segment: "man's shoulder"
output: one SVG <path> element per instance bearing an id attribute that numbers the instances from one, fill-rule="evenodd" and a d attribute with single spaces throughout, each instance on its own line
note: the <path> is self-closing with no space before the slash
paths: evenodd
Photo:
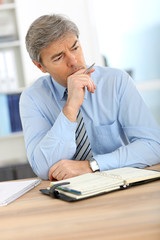
<path id="1" fill-rule="evenodd" d="M 92 75 L 93 79 L 95 82 L 95 83 L 104 82 L 110 84 L 121 84 L 129 81 L 129 77 L 128 73 L 123 70 L 117 68 L 107 67 L 99 66 L 95 66 L 95 71 Z"/>
<path id="2" fill-rule="evenodd" d="M 103 75 L 101 74 L 106 74 L 110 76 L 116 76 L 114 75 L 120 76 L 124 74 L 127 74 L 124 70 L 116 68 L 110 67 L 100 66 L 96 66 L 94 67 L 95 69 L 95 75 L 98 74 Z"/>
<path id="3" fill-rule="evenodd" d="M 29 93 L 37 92 L 38 88 L 40 92 L 41 91 L 44 91 L 42 92 L 48 91 L 49 87 L 50 89 L 52 84 L 51 76 L 49 75 L 45 75 L 40 77 L 32 83 L 27 87 L 25 89 L 23 92 L 30 94 Z"/>

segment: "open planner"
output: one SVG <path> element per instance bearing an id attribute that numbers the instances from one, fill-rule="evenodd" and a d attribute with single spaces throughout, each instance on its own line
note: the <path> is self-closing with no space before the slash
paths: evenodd
<path id="1" fill-rule="evenodd" d="M 75 201 L 95 196 L 113 191 L 118 190 L 125 189 L 132 186 L 149 182 L 151 181 L 160 179 L 160 172 L 158 171 L 128 167 L 124 167 L 126 168 L 122 168 L 111 170 L 101 172 L 89 173 L 78 176 L 64 180 L 53 182 L 52 181 L 47 189 L 41 189 L 40 191 L 45 194 L 57 198 L 67 201 Z"/>

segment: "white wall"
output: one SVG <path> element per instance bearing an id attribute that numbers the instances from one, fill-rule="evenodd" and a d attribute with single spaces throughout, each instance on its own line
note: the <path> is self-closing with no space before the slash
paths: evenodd
<path id="1" fill-rule="evenodd" d="M 139 81 L 143 81 L 155 79 L 160 79 L 160 69 L 159 65 L 160 57 L 160 1 L 158 0 L 91 0 L 93 3 L 93 11 L 95 15 L 95 19 L 100 45 L 100 50 L 107 58 L 109 66 L 114 67 L 125 69 L 127 70 L 132 69 L 133 71 L 133 76 L 134 80 Z"/>
<path id="2" fill-rule="evenodd" d="M 33 81 L 43 74 L 35 67 L 31 61 L 25 48 L 25 36 L 28 29 L 30 25 L 34 20 L 40 16 L 45 14 L 58 13 L 67 15 L 70 19 L 76 23 L 80 31 L 80 40 L 83 48 L 86 61 L 87 64 L 92 64 L 94 61 L 97 64 L 102 65 L 102 60 L 99 51 L 98 47 L 96 31 L 91 14 L 92 10 L 88 0 L 57 0 L 59 1 L 53 0 L 15 0 L 17 7 L 17 13 L 18 23 L 19 27 L 20 39 L 22 43 L 22 52 L 24 69 L 26 85 L 30 84 Z"/>

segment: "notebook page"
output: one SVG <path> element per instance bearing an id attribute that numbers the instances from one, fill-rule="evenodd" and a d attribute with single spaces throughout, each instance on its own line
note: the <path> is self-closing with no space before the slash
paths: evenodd
<path id="1" fill-rule="evenodd" d="M 68 191 L 76 191 L 77 194 L 89 194 L 96 191 L 103 190 L 108 188 L 117 186 L 118 187 L 124 184 L 124 181 L 121 179 L 114 179 L 108 178 L 105 176 L 96 175 L 95 173 L 88 173 L 79 176 L 67 179 L 67 181 L 71 183 L 69 185 L 65 185 L 61 187 L 58 187 L 58 189 L 60 189 Z M 66 181 L 66 180 L 62 180 L 55 183 L 55 184 L 60 183 L 66 182 Z M 54 185 L 54 182 L 52 182 L 51 185 Z"/>
<path id="2" fill-rule="evenodd" d="M 150 179 L 158 177 L 160 177 L 160 172 L 151 170 L 143 169 L 128 167 L 123 167 L 125 168 L 121 168 L 105 171 L 103 171 L 104 174 L 109 177 L 110 175 L 110 177 L 114 176 L 121 177 L 122 179 L 127 181 L 127 183 L 131 183 L 144 180 Z"/>
<path id="3" fill-rule="evenodd" d="M 42 181 L 39 179 L 37 179 L 35 180 L 18 181 L 16 182 L 17 181 L 1 182 L 0 185 L 0 206 L 4 206 L 8 204 L 24 194 L 39 184 Z"/>
<path id="4" fill-rule="evenodd" d="M 102 189 L 95 191 L 87 193 L 80 194 L 76 194 L 69 191 L 67 192 L 68 191 L 64 192 L 63 190 L 59 189 L 58 190 L 59 193 L 65 194 L 65 195 L 74 199 L 78 199 L 76 200 L 86 198 L 92 196 L 98 195 L 100 194 L 109 192 L 120 189 L 120 186 L 110 186 L 112 187 L 107 187 L 107 189 L 103 190 L 105 189 Z"/>

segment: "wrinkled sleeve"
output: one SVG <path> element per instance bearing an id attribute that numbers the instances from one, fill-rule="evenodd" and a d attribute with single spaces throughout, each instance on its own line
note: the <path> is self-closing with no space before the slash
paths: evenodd
<path id="1" fill-rule="evenodd" d="M 36 175 L 44 179 L 48 179 L 48 172 L 50 167 L 55 163 L 60 160 L 64 158 L 71 159 L 76 150 L 75 135 L 75 131 L 77 123 L 70 122 L 65 116 L 61 110 L 53 125 L 52 123 L 51 123 L 38 104 L 31 96 L 23 92 L 20 99 L 20 112 L 23 129 L 26 148 L 27 156 L 31 166 Z"/>
<path id="2" fill-rule="evenodd" d="M 143 100 L 135 86 L 132 79 L 127 75 L 123 80 L 119 89 L 118 93 L 118 102 L 119 102 L 117 118 L 120 124 L 122 130 L 128 142 L 114 151 L 109 153 L 93 156 L 97 161 L 101 171 L 127 166 L 138 167 L 142 168 L 148 166 L 160 163 L 160 128 L 154 119 L 151 113 L 146 105 Z"/>

